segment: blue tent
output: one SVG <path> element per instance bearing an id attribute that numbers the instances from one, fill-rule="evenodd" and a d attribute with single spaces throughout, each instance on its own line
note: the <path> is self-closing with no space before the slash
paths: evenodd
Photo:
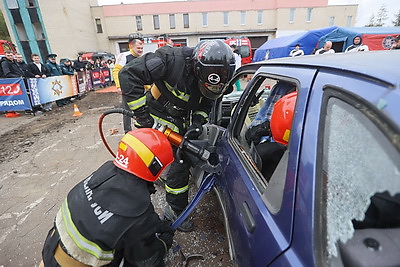
<path id="1" fill-rule="evenodd" d="M 392 40 L 385 40 L 385 37 L 389 37 L 393 40 L 393 36 L 397 36 L 400 32 L 400 27 L 340 27 L 323 36 L 319 39 L 318 48 L 320 48 L 324 45 L 326 41 L 330 41 L 333 43 L 333 47 L 336 52 L 344 52 L 347 47 L 353 44 L 353 38 L 356 36 L 361 36 L 363 40 L 363 43 L 369 46 L 369 50 L 378 50 L 389 49 L 391 44 Z"/>
<path id="2" fill-rule="evenodd" d="M 301 48 L 306 55 L 311 54 L 313 50 L 316 46 L 319 39 L 323 36 L 337 28 L 337 26 L 332 26 L 332 27 L 317 29 L 288 36 L 281 37 L 274 39 L 269 40 L 257 49 L 254 54 L 253 62 L 264 61 L 266 53 L 269 53 L 268 58 L 269 59 L 285 57 L 288 57 L 290 52 L 294 48 L 297 43 L 300 44 Z"/>

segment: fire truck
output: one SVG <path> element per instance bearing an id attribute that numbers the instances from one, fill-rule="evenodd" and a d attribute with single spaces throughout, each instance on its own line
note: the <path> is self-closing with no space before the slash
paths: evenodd
<path id="1" fill-rule="evenodd" d="M 10 42 L 6 40 L 0 40 L 0 58 L 3 58 L 5 55 L 5 51 L 14 51 L 12 52 L 16 53 L 16 50 L 14 45 Z"/>
<path id="2" fill-rule="evenodd" d="M 242 65 L 245 64 L 250 63 L 252 62 L 253 54 L 251 46 L 251 43 L 249 39 L 245 37 L 239 37 L 237 38 L 232 38 L 224 40 L 224 42 L 228 44 L 229 46 L 233 45 L 233 44 L 237 46 L 237 50 L 238 50 L 242 58 Z"/>
<path id="3" fill-rule="evenodd" d="M 163 35 L 159 36 L 156 40 L 152 40 L 152 42 L 157 44 L 158 48 L 159 48 L 165 45 L 169 44 L 175 47 L 181 47 L 181 44 L 176 44 L 170 39 L 165 35 Z"/>

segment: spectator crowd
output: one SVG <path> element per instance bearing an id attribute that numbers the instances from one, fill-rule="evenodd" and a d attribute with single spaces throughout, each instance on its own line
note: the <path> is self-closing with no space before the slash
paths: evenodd
<path id="1" fill-rule="evenodd" d="M 49 54 L 45 63 L 42 63 L 38 54 L 31 54 L 31 62 L 27 63 L 24 61 L 23 56 L 19 53 L 15 53 L 12 51 L 5 51 L 5 56 L 0 59 L 0 78 L 44 78 L 52 76 L 70 75 L 74 75 L 78 72 L 90 70 L 109 68 L 111 73 L 114 66 L 115 59 L 109 59 L 107 63 L 106 58 L 97 58 L 94 60 L 84 61 L 80 54 L 74 62 L 67 58 L 63 58 L 57 63 L 57 54 Z M 33 112 L 36 114 L 40 114 L 43 112 L 48 112 L 52 110 L 52 102 L 42 105 L 33 107 Z M 59 107 L 72 103 L 74 99 L 73 97 L 57 100 L 56 103 Z M 27 85 L 26 88 L 29 90 Z"/>

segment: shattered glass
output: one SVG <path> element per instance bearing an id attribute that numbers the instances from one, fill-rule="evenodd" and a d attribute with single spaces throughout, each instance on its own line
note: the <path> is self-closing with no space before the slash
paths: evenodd
<path id="1" fill-rule="evenodd" d="M 324 136 L 324 157 L 323 168 L 327 175 L 326 193 L 327 201 L 326 213 L 327 227 L 327 250 L 330 258 L 338 255 L 337 245 L 338 241 L 345 242 L 353 237 L 354 231 L 352 220 L 362 221 L 370 204 L 370 198 L 376 193 L 388 191 L 392 196 L 400 192 L 400 156 L 398 152 L 380 130 L 372 123 L 368 117 L 350 105 L 332 97 L 329 101 Z"/>

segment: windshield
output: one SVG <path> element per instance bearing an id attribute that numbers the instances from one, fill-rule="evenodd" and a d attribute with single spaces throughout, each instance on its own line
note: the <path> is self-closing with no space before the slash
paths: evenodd
<path id="1" fill-rule="evenodd" d="M 240 46 L 238 47 L 239 51 L 239 52 L 242 58 L 249 57 L 250 55 L 250 47 L 248 46 Z"/>
<path id="2" fill-rule="evenodd" d="M 2 45 L 4 51 L 13 51 L 12 47 L 9 45 L 11 44 L 5 43 L 0 44 Z"/>

